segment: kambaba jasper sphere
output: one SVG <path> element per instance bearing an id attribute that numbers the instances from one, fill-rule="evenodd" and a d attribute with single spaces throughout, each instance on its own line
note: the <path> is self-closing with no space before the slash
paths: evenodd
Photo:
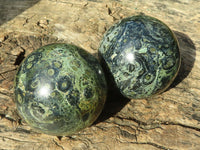
<path id="1" fill-rule="evenodd" d="M 114 79 L 116 85 L 124 96 L 134 99 L 145 98 L 150 97 L 156 94 L 160 93 L 164 91 L 168 88 L 175 78 L 178 72 L 180 65 L 180 55 L 178 43 L 176 37 L 167 25 L 155 18 L 149 16 L 141 15 L 137 15 L 139 16 L 134 16 L 123 19 L 118 23 L 111 27 L 105 34 L 99 48 L 99 53 L 106 65 Z"/>
<path id="2" fill-rule="evenodd" d="M 19 113 L 30 126 L 40 132 L 52 135 L 61 136 L 70 135 L 92 124 L 97 118 L 101 112 L 105 103 L 107 87 L 102 69 L 97 60 L 92 55 L 80 48 L 73 45 L 59 43 L 57 44 L 52 44 L 44 46 L 32 52 L 20 65 L 16 74 L 15 83 L 15 99 L 17 107 Z"/>

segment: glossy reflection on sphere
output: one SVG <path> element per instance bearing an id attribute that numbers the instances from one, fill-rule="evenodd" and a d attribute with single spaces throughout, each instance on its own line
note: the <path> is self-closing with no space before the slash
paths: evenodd
<path id="1" fill-rule="evenodd" d="M 163 23 L 155 18 L 143 15 L 139 15 L 123 19 L 118 23 L 113 26 L 106 32 L 100 45 L 99 50 L 100 55 L 110 71 L 112 75 L 117 86 L 120 90 L 123 95 L 129 98 L 145 98 L 150 97 L 166 90 L 173 81 L 176 76 L 180 66 L 180 55 L 179 50 L 178 43 L 176 38 L 170 29 Z"/>
<path id="2" fill-rule="evenodd" d="M 103 108 L 106 97 L 106 83 L 102 69 L 97 60 L 91 55 L 82 49 L 73 45 L 58 43 L 60 44 L 52 44 L 41 47 L 30 54 L 20 65 L 15 78 L 15 99 L 17 107 L 19 113 L 29 125 L 38 131 L 47 134 L 60 136 L 65 135 L 70 135 L 92 124 L 97 119 Z"/>

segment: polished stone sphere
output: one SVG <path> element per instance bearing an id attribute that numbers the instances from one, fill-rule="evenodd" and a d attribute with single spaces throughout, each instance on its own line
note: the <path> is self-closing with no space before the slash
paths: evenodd
<path id="1" fill-rule="evenodd" d="M 117 87 L 123 95 L 131 99 L 135 99 L 151 97 L 166 90 L 174 80 L 176 76 L 180 66 L 180 56 L 178 43 L 176 38 L 172 31 L 169 28 L 169 27 L 159 20 L 149 16 L 141 15 L 126 18 L 117 23 L 108 30 L 105 34 L 99 48 L 99 53 L 105 63 L 111 74 Z"/>
<path id="2" fill-rule="evenodd" d="M 97 118 L 101 112 L 105 103 L 107 87 L 102 69 L 97 60 L 90 54 L 82 49 L 73 45 L 58 43 L 60 44 L 52 44 L 44 46 L 32 52 L 20 65 L 16 74 L 14 89 L 15 89 L 15 100 L 18 111 L 20 115 L 31 127 L 40 132 L 52 135 L 61 136 L 71 135 L 92 124 Z"/>

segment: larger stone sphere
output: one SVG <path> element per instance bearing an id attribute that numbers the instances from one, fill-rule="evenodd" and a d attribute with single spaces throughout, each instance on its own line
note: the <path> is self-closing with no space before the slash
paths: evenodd
<path id="1" fill-rule="evenodd" d="M 179 69 L 180 65 L 180 56 L 178 43 L 176 38 L 172 31 L 169 28 L 169 27 L 159 20 L 149 16 L 142 15 L 138 15 L 123 19 L 118 23 L 111 27 L 105 34 L 99 48 L 99 53 L 103 59 L 107 66 L 116 84 L 116 85 L 124 96 L 135 99 L 142 98 L 146 98 L 162 92 L 168 88 L 175 78 Z"/>
<path id="2" fill-rule="evenodd" d="M 15 83 L 15 100 L 19 114 L 30 126 L 40 132 L 52 135 L 61 136 L 70 135 L 92 124 L 97 119 L 103 108 L 106 97 L 106 83 L 102 69 L 97 60 L 91 55 L 82 49 L 73 45 L 63 44 L 51 44 L 40 48 L 31 53 L 20 65 L 16 74 Z"/>

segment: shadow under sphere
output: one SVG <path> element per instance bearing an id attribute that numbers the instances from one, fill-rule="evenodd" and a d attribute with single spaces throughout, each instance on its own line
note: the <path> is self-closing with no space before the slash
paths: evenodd
<path id="1" fill-rule="evenodd" d="M 98 118 L 94 123 L 95 124 L 99 124 L 97 123 L 102 122 L 108 119 L 113 116 L 114 116 L 124 108 L 125 106 L 131 99 L 129 99 L 123 96 L 120 91 L 117 87 L 115 83 L 114 79 L 106 63 L 100 53 L 99 52 L 99 57 L 102 67 L 104 71 L 107 83 L 108 89 L 107 93 L 107 97 L 105 105 L 103 110 L 102 111 L 102 112 Z"/>
<path id="2" fill-rule="evenodd" d="M 196 57 L 196 49 L 194 44 L 190 38 L 189 37 L 189 36 L 183 33 L 176 31 L 174 31 L 175 36 L 176 36 L 179 43 L 179 46 L 181 58 L 181 64 L 180 69 L 177 76 L 172 84 L 168 89 L 173 88 L 175 87 L 187 77 L 191 71 L 194 65 L 194 64 Z"/>

